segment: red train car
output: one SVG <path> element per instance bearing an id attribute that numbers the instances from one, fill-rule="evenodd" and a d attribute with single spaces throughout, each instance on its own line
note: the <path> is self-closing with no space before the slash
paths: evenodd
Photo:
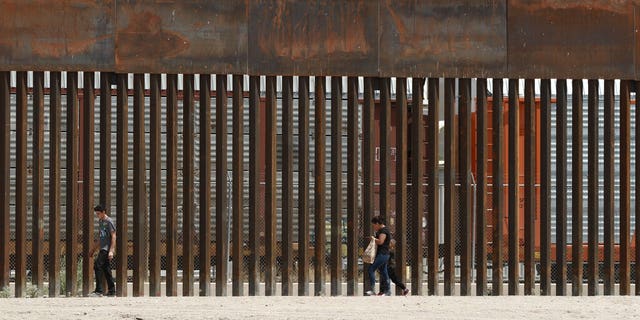
<path id="1" fill-rule="evenodd" d="M 486 230 L 489 256 L 492 252 L 492 232 L 496 223 L 493 219 L 492 202 L 491 196 L 493 183 L 493 160 L 495 156 L 493 150 L 492 97 L 488 97 L 488 122 L 487 126 L 488 144 L 488 170 L 487 174 L 488 192 L 487 198 L 488 206 L 486 213 Z M 525 109 L 524 98 L 519 98 L 520 118 L 519 153 L 523 156 L 519 157 L 519 216 L 520 260 L 524 261 L 524 176 L 524 133 Z M 504 232 L 503 247 L 505 262 L 508 257 L 508 185 L 508 157 L 509 153 L 508 146 L 509 133 L 508 112 L 508 99 L 504 96 L 503 101 L 504 112 L 503 117 L 504 134 L 503 159 L 504 166 L 503 189 L 505 203 L 502 209 L 505 214 L 502 223 Z M 534 258 L 539 261 L 540 255 L 540 156 L 541 144 L 540 135 L 536 134 L 536 157 L 535 192 L 536 196 L 535 227 L 535 249 Z M 390 167 L 391 171 L 391 183 L 395 185 L 395 164 L 393 155 L 396 140 L 395 136 L 396 108 L 395 101 L 392 101 L 391 130 L 390 134 L 392 159 Z M 474 140 L 472 144 L 472 174 L 477 178 L 477 146 Z M 571 238 L 568 236 L 566 248 L 566 260 L 569 264 L 573 260 Z M 540 132 L 540 99 L 535 99 L 536 114 L 536 132 Z M 378 100 L 376 101 L 375 126 L 379 134 L 380 126 L 379 122 L 381 110 Z M 374 182 L 379 183 L 380 164 L 377 157 L 374 166 Z M 472 115 L 472 136 L 475 137 L 477 132 L 477 117 L 474 108 Z M 396 215 L 394 201 L 392 201 L 389 222 L 393 228 Z M 635 235 L 633 235 L 630 243 L 631 261 L 635 262 Z M 555 263 L 557 246 L 553 235 L 551 249 L 551 260 Z M 587 261 L 588 255 L 587 246 L 587 238 L 583 236 L 583 261 Z M 614 261 L 620 261 L 620 244 L 614 244 Z M 604 262 L 604 244 L 600 242 L 598 256 L 600 262 Z M 376 149 L 378 153 L 380 143 L 378 134 L 374 135 Z M 378 203 L 379 186 L 374 186 L 375 197 L 374 201 Z M 424 115 L 422 124 L 426 131 L 427 115 Z M 426 150 L 433 148 L 425 141 Z M 391 195 L 393 198 L 395 190 L 391 188 Z M 585 216 L 584 226 L 586 230 L 587 224 Z M 409 157 L 411 157 L 411 150 L 408 151 Z M 409 119 L 409 127 L 413 120 Z M 445 137 L 441 135 L 441 140 Z M 555 220 L 550 223 L 555 224 Z"/>
<path id="2" fill-rule="evenodd" d="M 519 204 L 519 227 L 520 259 L 524 262 L 524 199 L 524 147 L 525 143 L 524 136 L 524 98 L 519 101 L 520 130 L 519 141 L 519 181 L 520 187 L 518 200 Z M 535 260 L 539 260 L 540 256 L 540 158 L 541 145 L 540 135 L 536 133 L 536 162 L 535 185 L 536 202 L 535 227 Z M 493 133 L 492 112 L 492 97 L 489 97 L 487 130 L 488 140 L 488 163 L 487 174 L 488 192 L 492 193 L 493 179 L 493 167 L 492 163 L 496 156 L 493 151 L 493 144 L 492 137 Z M 503 122 L 504 128 L 504 138 L 505 144 L 503 148 L 504 178 L 503 183 L 508 182 L 508 158 L 509 152 L 507 142 L 509 138 L 508 107 L 508 101 L 505 97 L 503 102 L 504 106 Z M 508 186 L 503 187 L 505 201 L 503 210 L 504 214 L 503 228 L 505 232 L 503 241 L 504 245 L 504 256 L 506 261 L 508 249 L 506 246 L 508 242 Z M 492 231 L 496 223 L 493 218 L 492 212 L 489 208 L 486 213 L 487 244 L 492 244 Z M 472 173 L 477 177 L 477 145 L 473 142 L 472 155 Z M 536 98 L 535 103 L 536 113 L 536 132 L 540 133 L 540 100 Z M 566 260 L 569 264 L 573 260 L 571 239 L 567 238 L 568 243 L 566 247 Z M 631 261 L 635 262 L 635 234 L 632 234 L 631 244 L 630 242 Z M 551 260 L 555 263 L 557 246 L 553 237 L 551 247 Z M 614 246 L 614 261 L 620 262 L 620 246 L 617 242 Z M 599 243 L 598 258 L 600 262 L 604 262 L 604 243 Z M 583 237 L 583 261 L 587 261 L 588 255 L 586 237 Z M 477 120 L 476 113 L 472 114 L 472 132 L 477 134 Z M 491 209 L 491 196 L 488 195 L 487 200 Z M 585 217 L 584 228 L 586 229 L 587 225 Z M 489 246 L 488 254 L 492 252 Z"/>

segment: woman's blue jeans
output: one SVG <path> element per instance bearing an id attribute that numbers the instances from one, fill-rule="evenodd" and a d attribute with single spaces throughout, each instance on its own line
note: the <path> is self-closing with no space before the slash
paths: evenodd
<path id="1" fill-rule="evenodd" d="M 389 292 L 384 292 L 385 294 L 390 293 L 390 288 L 389 277 L 387 271 L 387 265 L 390 255 L 388 254 L 377 254 L 373 264 L 370 265 L 368 269 L 369 278 L 371 285 L 371 290 L 375 292 L 375 286 L 376 282 L 375 271 L 379 270 L 382 277 L 381 280 L 383 282 L 381 285 L 381 289 L 385 288 L 385 290 Z"/>

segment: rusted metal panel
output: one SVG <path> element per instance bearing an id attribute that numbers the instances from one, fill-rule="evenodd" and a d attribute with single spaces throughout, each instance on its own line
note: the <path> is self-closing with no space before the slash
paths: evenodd
<path id="1" fill-rule="evenodd" d="M 166 118 L 167 132 L 167 156 L 166 161 L 167 171 L 166 208 L 166 220 L 167 254 L 166 259 L 167 263 L 166 270 L 166 296 L 177 296 L 178 292 L 177 287 L 177 274 L 178 266 L 177 262 L 178 220 L 178 201 L 177 174 L 178 168 L 177 163 L 178 137 L 177 132 L 178 128 L 177 119 L 178 117 L 177 74 L 169 74 L 167 77 L 167 87 L 166 91 L 167 99 L 167 114 Z"/>
<path id="2" fill-rule="evenodd" d="M 321 0 L 302 2 L 272 1 L 218 1 L 213 3 L 201 0 L 187 2 L 148 0 L 134 3 L 114 0 L 99 3 L 83 0 L 61 3 L 41 1 L 21 1 L 9 0 L 0 5 L 2 12 L 10 12 L 0 24 L 0 33 L 16 35 L 25 45 L 15 47 L 13 40 L 0 43 L 1 63 L 15 69 L 96 70 L 139 72 L 202 72 L 273 74 L 334 74 L 382 76 L 399 75 L 406 76 L 427 75 L 462 76 L 513 75 L 530 77 L 631 78 L 638 76 L 634 53 L 638 43 L 633 13 L 639 9 L 633 0 L 586 3 L 576 1 L 524 0 L 481 2 L 466 0 L 432 3 L 366 1 L 332 2 Z M 50 12 L 63 12 L 83 19 L 64 19 Z M 27 26 L 19 29 L 15 25 Z"/>
<path id="3" fill-rule="evenodd" d="M 248 11 L 248 44 L 248 69 L 250 74 L 317 75 L 345 75 L 372 76 L 377 75 L 378 53 L 379 49 L 377 20 L 378 12 L 378 1 L 357 0 L 353 1 L 331 1 L 321 0 L 299 1 L 269 0 L 265 1 L 250 1 Z"/>
<path id="4" fill-rule="evenodd" d="M 161 205 L 162 198 L 161 193 L 162 164 L 160 143 L 162 126 L 161 121 L 161 110 L 162 106 L 161 95 L 161 74 L 150 74 L 150 109 L 149 113 L 150 117 L 150 143 L 149 158 L 150 164 L 149 177 L 150 181 L 149 190 L 149 296 L 156 297 L 161 295 L 161 246 L 162 242 L 161 233 L 161 222 L 162 218 Z M 167 185 L 167 190 L 171 187 Z"/>
<path id="5" fill-rule="evenodd" d="M 525 173 L 524 208 L 524 224 L 525 228 L 524 233 L 524 260 L 525 264 L 524 273 L 525 278 L 524 291 L 524 295 L 533 295 L 535 287 L 534 253 L 535 247 L 536 193 L 535 186 L 536 164 L 536 122 L 535 89 L 534 87 L 535 83 L 533 79 L 526 79 L 525 82 L 524 129 L 524 169 Z"/>
<path id="6" fill-rule="evenodd" d="M 486 214 L 488 205 L 487 204 L 488 195 L 487 180 L 487 168 L 488 143 L 487 124 L 488 120 L 487 89 L 487 79 L 477 79 L 477 98 L 476 102 L 477 110 L 477 133 L 476 137 L 477 153 L 477 184 L 476 195 L 477 203 L 476 208 L 476 219 L 475 223 L 476 227 L 476 252 L 475 256 L 476 276 L 476 296 L 487 296 L 487 227 L 486 229 L 487 218 Z"/>
<path id="7" fill-rule="evenodd" d="M 424 131 L 414 123 L 421 123 L 423 116 L 423 99 L 424 78 L 413 78 L 411 142 L 412 156 L 411 162 L 412 178 L 412 205 L 414 212 L 411 223 L 414 237 L 414 244 L 412 256 L 413 260 L 411 283 L 422 283 L 423 275 L 423 268 L 422 257 L 424 253 L 424 242 L 426 241 L 427 250 L 428 282 L 428 295 L 437 295 L 439 291 L 439 273 L 434 271 L 439 269 L 439 201 L 438 148 L 432 148 L 426 155 L 427 168 L 423 166 L 422 162 L 425 157 Z M 439 105 L 441 100 L 439 93 L 439 79 L 431 78 L 428 81 L 428 98 L 427 143 L 432 146 L 439 146 Z M 427 238 L 423 240 L 422 235 L 423 212 L 425 207 L 422 184 L 425 172 L 428 182 L 426 193 L 428 201 L 426 205 L 427 213 Z M 416 288 L 412 287 L 412 294 L 417 295 L 422 295 L 422 285 Z"/>
<path id="8" fill-rule="evenodd" d="M 473 234 L 472 215 L 471 168 L 471 105 L 471 79 L 466 78 L 459 80 L 459 94 L 458 147 L 458 159 L 459 163 L 458 167 L 460 178 L 460 198 L 459 213 L 461 250 L 460 255 L 460 294 L 464 296 L 471 295 L 471 271 L 473 263 L 472 260 L 472 240 Z"/>
<path id="9" fill-rule="evenodd" d="M 540 174 L 541 178 L 540 195 L 540 294 L 548 296 L 551 295 L 551 191 L 552 193 L 551 173 L 551 83 L 550 79 L 541 79 L 540 102 L 541 115 L 540 124 L 540 138 L 542 147 L 540 151 Z"/>
<path id="10" fill-rule="evenodd" d="M 10 279 L 10 256 L 9 252 L 10 240 L 10 228 L 6 227 L 10 225 L 10 163 L 10 132 L 11 124 L 10 101 L 10 72 L 0 72 L 0 218 L 3 226 L 0 230 L 0 286 L 4 288 L 9 285 Z M 58 119 L 52 117 L 52 126 L 54 119 Z"/>
<path id="11" fill-rule="evenodd" d="M 315 130 L 314 134 L 315 144 L 315 170 L 314 175 L 315 179 L 314 220 L 315 248 L 319 248 L 315 251 L 314 271 L 315 291 L 316 296 L 325 294 L 325 278 L 324 274 L 325 270 L 325 250 L 323 250 L 326 242 L 326 232 L 325 219 L 326 215 L 325 208 L 326 186 L 326 176 L 325 169 L 326 157 L 325 153 L 326 147 L 325 129 L 326 121 L 326 102 L 325 77 L 315 77 Z"/>
<path id="12" fill-rule="evenodd" d="M 598 115 L 599 99 L 598 80 L 589 80 L 588 85 L 588 140 L 588 232 L 588 265 L 587 269 L 588 273 L 588 295 L 593 296 L 598 295 L 599 273 L 599 261 L 598 257 L 599 233 L 599 212 L 598 189 L 598 181 L 599 151 L 598 153 L 599 127 Z"/>
<path id="13" fill-rule="evenodd" d="M 15 243 L 16 247 L 15 264 L 15 297 L 24 297 L 26 293 L 26 277 L 27 273 L 26 266 L 27 236 L 26 238 L 27 226 L 27 100 L 27 72 L 17 72 L 16 81 L 16 154 L 16 166 L 15 199 Z M 76 244 L 70 238 L 68 232 L 67 243 Z M 69 123 L 77 123 L 77 117 L 74 122 L 70 121 Z M 67 150 L 77 150 L 73 147 Z M 75 237 L 76 233 L 72 233 L 71 236 Z M 72 131 L 76 134 L 75 130 L 67 130 Z M 75 258 L 73 261 L 75 267 Z M 75 284 L 72 288 L 76 288 Z M 74 168 L 70 166 L 67 168 Z"/>
<path id="14" fill-rule="evenodd" d="M 373 168 L 374 164 L 374 126 L 375 106 L 373 84 L 373 79 L 369 77 L 364 77 L 364 87 L 362 112 L 363 122 L 362 156 L 363 178 L 363 194 L 362 198 L 363 216 L 362 222 L 363 228 L 363 235 L 366 239 L 373 234 L 373 229 L 370 222 L 373 216 L 373 212 L 375 207 L 374 202 L 374 190 L 373 186 L 374 172 Z M 367 270 L 371 264 L 363 263 L 364 287 L 364 291 L 373 290 L 370 283 Z M 369 243 L 365 241 L 365 247 Z"/>
<path id="15" fill-rule="evenodd" d="M 635 44 L 635 77 L 632 79 L 639 80 L 640 78 L 640 33 L 636 32 L 635 31 L 635 36 L 634 40 Z M 640 15 L 640 4 L 636 0 L 634 7 L 634 16 L 637 17 Z M 633 30 L 637 30 L 640 24 L 636 17 L 635 26 L 634 24 L 635 29 Z"/>
<path id="16" fill-rule="evenodd" d="M 567 81 L 563 79 L 559 79 L 556 83 L 556 96 L 557 118 L 556 135 L 557 139 L 556 170 L 556 195 L 556 260 L 557 272 L 556 283 L 556 296 L 566 295 L 567 269 L 566 251 L 567 235 L 567 155 Z"/>
<path id="17" fill-rule="evenodd" d="M 493 162 L 492 211 L 492 216 L 494 223 L 492 238 L 492 295 L 497 296 L 503 294 L 503 279 L 504 231 L 503 223 L 499 223 L 504 220 L 504 194 L 503 190 L 504 176 L 504 158 L 501 156 L 497 156 Z M 500 155 L 504 154 L 504 129 L 503 118 L 504 114 L 503 91 L 503 79 L 493 79 L 493 89 L 492 104 L 493 113 L 492 117 L 493 137 L 493 155 Z"/>
<path id="18" fill-rule="evenodd" d="M 358 125 L 359 120 L 358 83 L 358 77 L 349 77 L 347 84 L 347 107 L 348 111 L 347 116 L 347 295 L 354 296 L 358 294 L 359 279 L 358 278 L 358 258 L 359 248 L 358 241 L 361 224 L 359 218 L 361 216 L 360 209 L 358 202 L 359 193 L 358 151 L 359 130 Z M 304 232 L 304 230 L 299 230 L 299 232 Z"/>
<path id="19" fill-rule="evenodd" d="M 66 128 L 67 134 L 67 151 L 66 158 L 67 186 L 66 191 L 67 195 L 66 204 L 66 250 L 65 254 L 66 260 L 66 296 L 75 296 L 77 291 L 77 286 L 76 282 L 77 276 L 77 261 L 78 247 L 77 245 L 79 232 L 78 223 L 78 185 L 79 145 L 78 139 L 79 133 L 79 113 L 78 90 L 78 74 L 75 72 L 67 73 L 67 124 Z"/>
<path id="20" fill-rule="evenodd" d="M 199 268 L 203 272 L 199 273 L 199 296 L 210 296 L 211 287 L 211 254 L 209 249 L 211 242 L 211 168 L 211 74 L 200 74 L 199 107 L 199 179 Z M 222 106 L 216 105 L 217 110 L 216 127 L 216 140 L 221 133 L 225 138 L 223 142 L 225 149 L 224 155 L 217 152 L 216 157 L 220 161 L 216 162 L 217 170 L 217 181 L 226 181 L 226 121 L 217 121 L 219 119 L 226 119 L 226 95 Z M 224 188 L 216 188 L 217 196 L 216 200 L 226 206 L 226 183 Z M 227 232 L 226 223 L 221 225 L 217 223 L 219 227 L 216 231 L 216 236 L 222 236 L 221 232 Z M 216 274 L 222 273 L 225 278 L 224 284 L 216 287 L 218 289 L 226 291 L 226 273 L 221 270 L 216 270 Z M 216 254 L 216 259 L 227 251 L 217 247 Z M 217 87 L 216 98 L 221 92 L 226 92 L 226 87 Z M 216 214 L 216 219 L 226 218 L 227 214 Z M 226 263 L 216 264 L 216 268 L 226 267 Z M 216 80 L 221 80 L 223 84 L 227 84 L 225 80 L 216 78 Z M 216 207 L 216 213 L 225 211 L 220 211 Z M 223 179 L 218 179 L 221 174 Z M 221 107 L 225 109 L 220 111 Z"/>
<path id="21" fill-rule="evenodd" d="M 293 123 L 294 119 L 293 114 L 294 103 L 293 98 L 293 77 L 286 76 L 282 78 L 282 122 L 281 126 L 282 132 L 282 199 L 281 207 L 282 213 L 282 285 L 281 295 L 286 296 L 293 295 L 293 223 L 293 190 L 294 186 L 293 181 L 294 161 L 293 157 L 294 149 L 293 145 L 294 133 Z"/>
<path id="22" fill-rule="evenodd" d="M 620 240 L 619 238 L 620 246 L 620 295 L 630 295 L 630 214 L 630 117 L 631 119 L 630 110 L 630 81 L 624 79 L 620 84 L 620 182 Z"/>
<path id="23" fill-rule="evenodd" d="M 274 0 L 252 1 L 165 1 L 155 0 L 133 1 L 28 1 L 8 0 L 0 4 L 0 11 L 6 13 L 0 23 L 0 33 L 13 36 L 0 41 L 0 65 L 17 70 L 87 70 L 164 73 L 223 73 L 325 75 L 483 77 L 490 76 L 576 78 L 638 78 L 640 67 L 635 61 L 640 53 L 635 18 L 638 8 L 636 1 L 555 1 L 551 0 L 483 1 L 464 0 L 427 2 L 402 1 L 294 1 Z"/>
<path id="24" fill-rule="evenodd" d="M 253 75 L 250 79 L 249 106 L 250 119 L 249 128 L 249 142 L 250 146 L 249 161 L 249 223 L 248 242 L 250 253 L 248 271 L 248 295 L 255 296 L 259 294 L 259 259 L 260 253 L 258 237 L 259 229 L 258 223 L 259 215 L 259 205 L 262 200 L 259 196 L 258 192 L 260 189 L 260 176 L 259 172 L 260 168 L 259 162 L 260 142 L 260 129 L 262 125 L 260 105 L 260 78 Z"/>
<path id="25" fill-rule="evenodd" d="M 309 171 L 310 167 L 309 162 L 310 150 L 309 146 L 310 122 L 310 112 L 309 77 L 299 77 L 298 90 L 299 145 L 299 170 L 298 217 L 298 234 L 299 238 L 298 273 L 298 296 L 309 296 L 309 270 L 310 252 L 309 248 L 310 240 L 310 214 L 309 216 L 310 202 Z"/>
<path id="26" fill-rule="evenodd" d="M 269 75 L 266 79 L 266 130 L 265 157 L 266 161 L 265 184 L 265 243 L 265 296 L 273 296 L 276 292 L 276 267 L 277 244 L 276 226 L 277 222 L 276 199 L 276 183 L 277 165 L 276 161 L 277 109 L 277 99 L 276 84 L 277 78 Z"/>
<path id="27" fill-rule="evenodd" d="M 227 296 L 227 267 L 229 243 L 229 234 L 227 230 L 228 217 L 225 213 L 229 204 L 227 198 L 227 127 L 227 74 L 217 74 L 216 80 L 216 213 L 216 296 Z M 203 219 L 211 220 L 210 206 L 205 200 L 210 198 L 210 192 L 205 192 L 204 188 L 210 188 L 210 179 L 206 179 L 206 186 L 203 180 L 203 171 L 211 173 L 211 164 L 210 139 L 205 140 L 203 136 L 209 136 L 211 126 L 210 122 L 211 106 L 207 98 L 210 86 L 208 80 L 212 80 L 208 75 L 200 75 L 200 210 L 200 224 L 205 224 Z M 211 244 L 210 230 L 211 224 L 206 222 L 207 226 L 200 231 L 200 264 L 206 259 L 206 265 L 202 264 L 201 270 L 210 270 L 211 266 L 209 248 Z M 208 280 L 206 284 L 200 280 L 200 284 L 209 286 Z M 207 149 L 207 154 L 203 154 L 203 149 Z M 207 124 L 208 129 L 203 126 L 203 122 Z M 206 215 L 203 208 L 207 208 Z M 201 289 L 200 296 L 203 293 Z"/>
<path id="28" fill-rule="evenodd" d="M 239 75 L 234 75 L 232 84 L 233 88 L 232 108 L 233 112 L 233 121 L 232 126 L 233 136 L 232 141 L 233 145 L 232 158 L 233 181 L 232 192 L 233 227 L 232 236 L 232 257 L 233 261 L 244 261 L 244 229 L 245 225 L 244 214 L 244 190 L 244 175 L 243 170 L 244 160 L 243 156 L 244 142 L 243 122 L 244 112 L 244 101 L 243 76 Z M 244 296 L 244 280 L 242 276 L 243 264 L 239 263 L 234 263 L 232 273 L 232 294 L 235 296 Z"/>
<path id="29" fill-rule="evenodd" d="M 145 83 L 144 74 L 135 74 L 133 81 L 133 107 L 134 111 L 133 126 L 133 159 L 133 252 L 133 296 L 143 296 L 147 272 L 146 241 L 146 226 L 147 222 L 146 215 L 147 209 L 146 205 L 145 166 L 145 155 L 146 153 L 144 115 L 145 117 L 145 99 L 144 95 Z"/>
<path id="30" fill-rule="evenodd" d="M 254 17 L 248 13 L 246 1 L 209 1 L 203 0 L 181 1 L 142 0 L 144 1 L 117 1 L 117 23 L 115 34 L 115 69 L 124 72 L 148 72 L 197 73 L 203 72 L 222 73 L 247 73 L 247 17 Z M 264 12 L 269 15 L 269 24 L 272 17 L 272 12 Z"/>
<path id="31" fill-rule="evenodd" d="M 519 254 L 520 250 L 519 241 L 519 166 L 520 162 L 519 147 L 519 136 L 520 132 L 519 117 L 519 94 L 518 85 L 519 80 L 515 79 L 509 79 L 508 99 L 509 103 L 508 116 L 508 123 L 509 127 L 508 134 L 508 230 L 508 291 L 509 295 L 519 295 Z"/>
<path id="32" fill-rule="evenodd" d="M 637 74 L 634 65 L 635 32 L 634 0 L 614 1 L 597 1 L 583 2 L 579 1 L 525 0 L 516 0 L 508 2 L 508 49 L 509 73 L 520 77 L 581 78 L 632 78 Z"/>
<path id="33" fill-rule="evenodd" d="M 9 69 L 20 70 L 59 70 L 111 70 L 114 66 L 114 30 L 116 19 L 115 12 L 116 0 L 96 1 L 81 0 L 71 1 L 54 1 L 38 0 L 32 1 L 8 0 L 0 3 L 0 10 L 3 14 L 0 20 L 0 34 L 11 35 L 0 38 L 0 65 Z"/>
<path id="34" fill-rule="evenodd" d="M 342 77 L 331 77 L 331 240 L 330 266 L 331 268 L 331 295 L 336 296 L 341 295 L 342 281 L 342 197 L 343 193 L 342 182 L 342 83 Z"/>
<path id="35" fill-rule="evenodd" d="M 128 201 L 129 197 L 128 192 L 128 141 L 129 137 L 128 130 L 128 115 L 129 111 L 127 91 L 128 87 L 128 83 L 127 74 L 117 74 L 117 96 L 116 100 L 117 116 L 117 143 L 116 150 L 117 156 L 116 160 L 117 164 L 116 204 L 117 208 L 116 215 L 116 227 L 117 231 L 116 252 L 116 295 L 120 297 L 127 296 L 128 287 L 120 284 L 127 283 L 128 259 L 127 255 L 128 231 Z"/>
<path id="36" fill-rule="evenodd" d="M 32 215 L 32 277 L 32 282 L 39 290 L 43 290 L 44 260 L 44 198 L 44 179 L 45 175 L 44 166 L 44 132 L 45 128 L 44 123 L 44 72 L 34 72 L 33 77 L 33 177 L 32 192 L 33 196 Z"/>
<path id="37" fill-rule="evenodd" d="M 395 224 L 395 235 L 396 243 L 394 256 L 396 265 L 395 272 L 398 279 L 401 283 L 405 283 L 406 275 L 406 262 L 408 222 L 408 209 L 407 197 L 408 169 L 407 165 L 408 159 L 408 114 L 407 91 L 407 78 L 398 78 L 396 84 L 396 102 L 397 114 L 395 126 L 397 130 L 396 133 L 396 199 L 395 209 L 396 213 Z M 402 295 L 402 289 L 396 285 L 396 295 Z M 422 130 L 422 126 L 419 126 Z"/>
<path id="38" fill-rule="evenodd" d="M 93 210 L 94 202 L 94 122 L 95 94 L 94 90 L 95 84 L 95 76 L 93 72 L 85 72 L 83 75 L 83 88 L 82 129 L 82 176 L 83 196 L 82 203 L 83 235 L 82 239 L 83 245 L 82 250 L 83 266 L 82 270 L 83 284 L 82 292 L 84 296 L 88 295 L 91 291 L 94 275 L 92 262 L 93 258 L 91 252 L 94 240 L 94 225 L 95 215 Z"/>
<path id="39" fill-rule="evenodd" d="M 454 295 L 454 277 L 455 239 L 456 203 L 456 190 L 455 186 L 456 182 L 455 157 L 456 152 L 455 133 L 455 79 L 450 78 L 446 78 L 444 91 L 445 95 L 444 106 L 445 136 L 444 151 L 445 155 L 444 182 L 445 193 L 444 200 L 444 236 L 445 240 L 444 249 L 444 295 Z"/>
<path id="40" fill-rule="evenodd" d="M 582 146 L 583 140 L 583 80 L 573 80 L 572 85 L 573 89 L 572 94 L 572 265 L 572 284 L 582 284 L 583 272 L 583 259 L 582 255 L 583 247 L 582 235 L 583 219 L 583 150 Z M 579 297 L 582 293 L 582 285 L 572 285 L 572 294 Z"/>
<path id="41" fill-rule="evenodd" d="M 379 27 L 380 41 L 380 74 L 384 76 L 431 76 L 464 77 L 497 76 L 505 74 L 507 70 L 507 0 L 489 1 L 460 0 L 454 1 L 403 1 L 379 1 L 380 19 Z"/>
<path id="42" fill-rule="evenodd" d="M 49 297 L 57 297 L 60 293 L 61 278 L 60 275 L 60 266 L 61 262 L 60 255 L 61 251 L 60 238 L 61 203 L 60 194 L 61 182 L 60 161 L 61 135 L 61 72 L 52 72 L 50 75 L 50 143 L 49 196 L 49 266 L 48 270 L 49 274 Z M 0 82 L 0 93 L 4 88 Z M 2 75 L 0 75 L 0 80 L 2 80 Z"/>
<path id="43" fill-rule="evenodd" d="M 195 132 L 194 74 L 189 74 L 183 76 L 183 182 L 183 249 L 182 253 L 183 281 L 183 296 L 194 296 L 194 256 L 195 234 L 194 225 L 195 219 L 194 192 L 194 142 Z"/>

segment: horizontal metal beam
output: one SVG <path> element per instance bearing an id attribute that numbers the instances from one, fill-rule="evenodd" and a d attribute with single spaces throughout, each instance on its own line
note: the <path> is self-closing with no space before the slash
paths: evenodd
<path id="1" fill-rule="evenodd" d="M 593 78 L 640 79 L 640 55 L 636 16 L 640 9 L 640 4 L 633 0 L 609 1 L 502 0 L 491 1 L 458 0 L 434 2 L 366 0 L 346 1 L 313 0 L 305 1 L 244 1 L 226 0 L 214 1 L 196 0 L 92 1 L 86 0 L 52 1 L 4 0 L 0 7 L 0 70 L 145 72 L 152 73 L 209 73 L 265 75 L 320 75 L 426 77 Z"/>

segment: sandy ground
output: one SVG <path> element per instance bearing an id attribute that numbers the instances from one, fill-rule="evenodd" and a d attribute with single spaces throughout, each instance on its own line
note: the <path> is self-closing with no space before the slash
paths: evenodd
<path id="1" fill-rule="evenodd" d="M 381 319 L 595 319 L 640 319 L 640 297 L 603 296 L 593 297 L 542 297 L 538 296 L 466 297 L 431 297 L 427 296 L 391 297 L 268 297 L 171 297 L 151 298 L 147 297 L 131 298 L 70 298 L 0 299 L 0 319 Z"/>

